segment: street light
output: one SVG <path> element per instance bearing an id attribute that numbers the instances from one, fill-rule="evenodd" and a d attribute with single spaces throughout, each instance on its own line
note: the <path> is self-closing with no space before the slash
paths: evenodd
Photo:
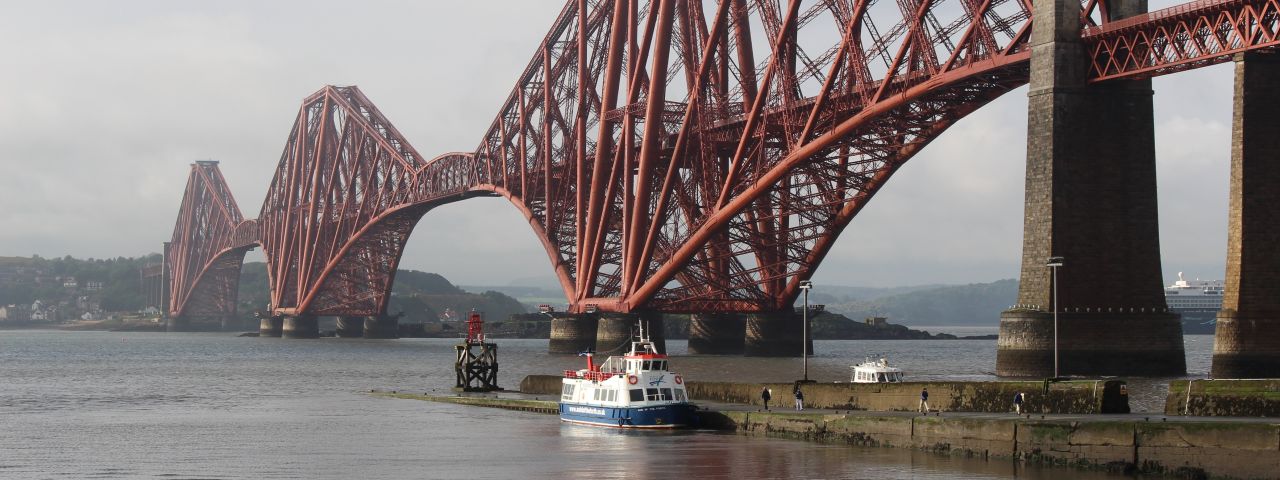
<path id="1" fill-rule="evenodd" d="M 807 364 L 808 342 L 808 310 L 809 306 L 808 301 L 808 295 L 809 291 L 812 287 L 812 282 L 808 280 L 803 280 L 799 282 L 799 287 L 803 292 L 802 329 L 802 353 L 803 375 L 803 382 L 809 382 Z"/>
<path id="2" fill-rule="evenodd" d="M 1058 336 L 1058 291 L 1057 272 L 1058 268 L 1063 266 L 1064 260 L 1062 256 L 1053 256 L 1048 259 L 1046 266 L 1052 269 L 1053 297 L 1052 301 L 1053 305 L 1054 337 L 1054 378 L 1059 378 L 1059 359 Z"/>

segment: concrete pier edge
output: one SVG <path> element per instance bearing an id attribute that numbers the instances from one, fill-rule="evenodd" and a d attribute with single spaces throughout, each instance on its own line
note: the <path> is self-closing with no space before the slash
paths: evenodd
<path id="1" fill-rule="evenodd" d="M 990 460 L 1006 459 L 1027 464 L 1110 471 L 1125 474 L 1164 475 L 1182 478 L 1272 478 L 1280 465 L 1280 423 L 1189 420 L 1159 417 L 1081 415 L 1059 416 L 945 413 L 932 415 L 896 412 L 833 411 L 763 411 L 725 407 L 700 410 L 701 428 L 735 432 L 743 435 L 777 437 L 826 443 L 921 450 L 946 455 L 984 458 Z M 558 414 L 557 396 L 523 398 L 506 395 L 444 395 L 370 391 L 371 395 L 553 414 Z"/>

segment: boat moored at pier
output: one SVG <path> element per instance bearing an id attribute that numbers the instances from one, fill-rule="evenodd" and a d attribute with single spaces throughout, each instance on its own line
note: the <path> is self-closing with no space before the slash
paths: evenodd
<path id="1" fill-rule="evenodd" d="M 869 358 L 860 364 L 851 367 L 852 371 L 851 380 L 852 383 L 899 383 L 904 381 L 904 372 L 899 368 L 890 366 L 885 358 L 880 358 L 877 362 Z"/>
<path id="2" fill-rule="evenodd" d="M 601 364 L 594 364 L 592 353 L 586 353 L 587 369 L 565 370 L 559 407 L 561 420 L 565 422 L 619 428 L 666 429 L 693 426 L 696 422 L 696 407 L 689 402 L 682 376 L 669 370 L 668 357 L 658 352 L 645 334 L 641 325 L 639 338 L 631 343 L 631 350 L 622 357 L 611 357 Z"/>

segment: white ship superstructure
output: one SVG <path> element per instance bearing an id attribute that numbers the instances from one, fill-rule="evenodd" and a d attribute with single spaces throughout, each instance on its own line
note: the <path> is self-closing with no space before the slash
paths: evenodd
<path id="1" fill-rule="evenodd" d="M 1183 276 L 1183 272 L 1178 272 L 1178 281 L 1166 288 L 1165 294 L 1168 307 L 1176 313 L 1205 313 L 1216 312 L 1221 309 L 1224 286 L 1221 280 L 1211 281 L 1195 280 L 1187 281 Z"/>

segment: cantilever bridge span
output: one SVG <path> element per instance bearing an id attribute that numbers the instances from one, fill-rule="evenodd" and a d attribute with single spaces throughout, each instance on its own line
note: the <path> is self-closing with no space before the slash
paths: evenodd
<path id="1" fill-rule="evenodd" d="M 406 241 L 419 219 L 436 206 L 477 196 L 503 196 L 524 214 L 546 250 L 573 314 L 646 312 L 761 313 L 790 311 L 800 289 L 847 225 L 897 169 L 956 121 L 1041 74 L 1034 59 L 1046 45 L 1071 44 L 1080 86 L 1132 81 L 1231 60 L 1233 55 L 1277 46 L 1277 0 L 1200 1 L 1145 14 L 1145 2 L 1047 0 L 1037 8 L 1028 0 L 843 0 L 809 1 L 568 0 L 474 151 L 423 157 L 357 87 L 326 87 L 304 100 L 257 220 L 243 220 L 214 165 L 195 165 L 174 238 L 167 250 L 172 278 L 171 315 L 224 315 L 244 250 L 263 246 L 269 267 L 273 315 L 385 316 L 390 287 Z"/>

